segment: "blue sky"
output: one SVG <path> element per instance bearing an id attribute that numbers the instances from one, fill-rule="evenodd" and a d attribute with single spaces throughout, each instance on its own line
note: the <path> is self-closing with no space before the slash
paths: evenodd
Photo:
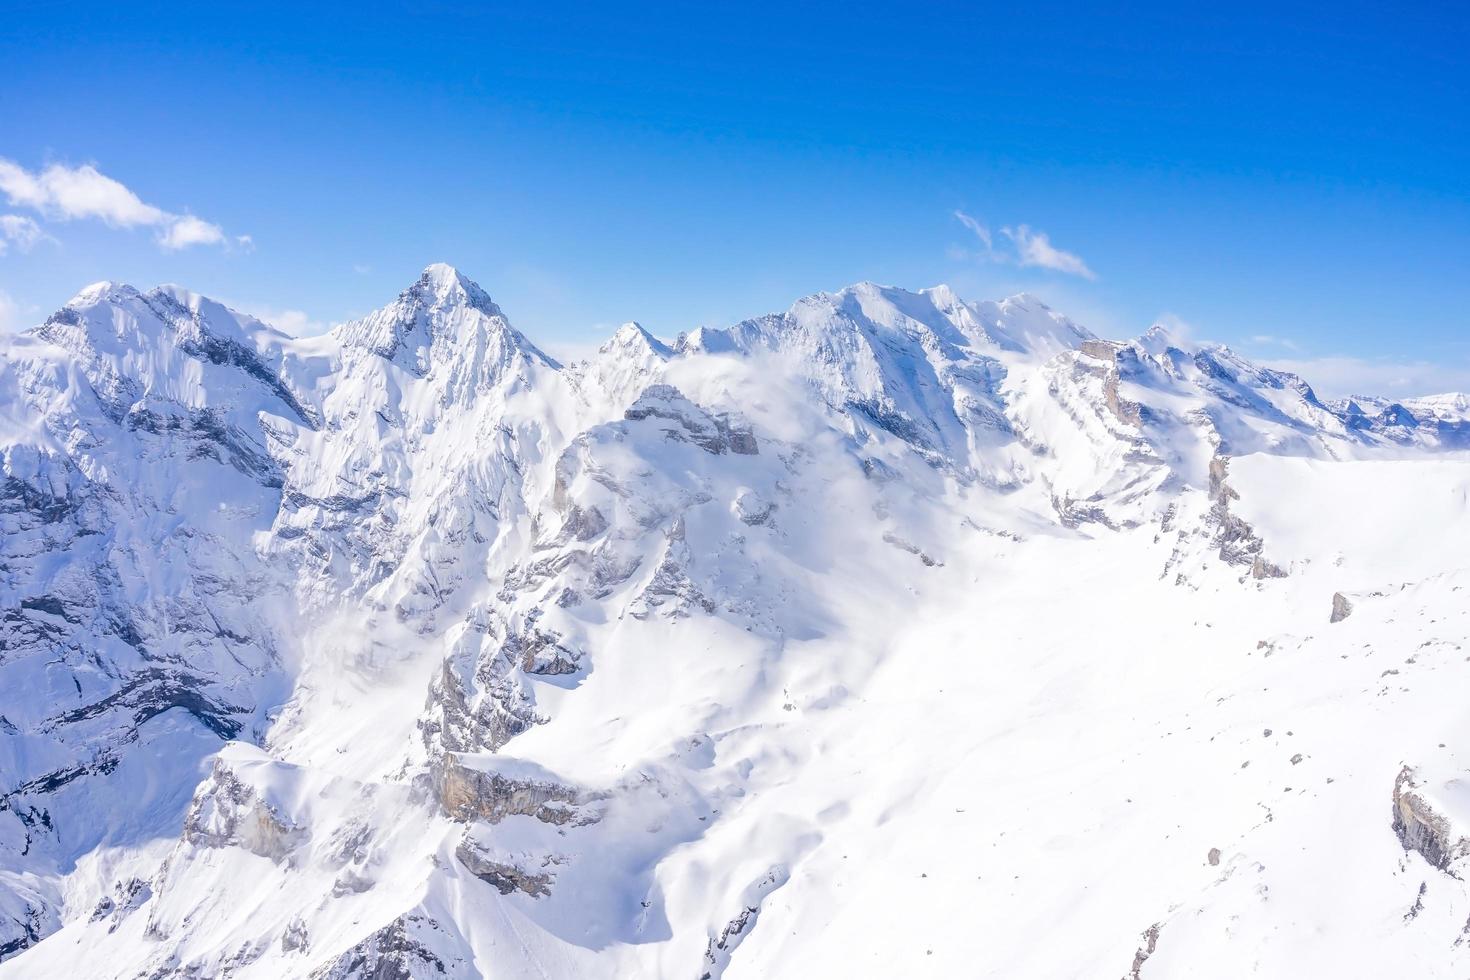
<path id="1" fill-rule="evenodd" d="M 483 284 L 524 331 L 554 350 L 589 344 L 630 318 L 664 335 L 785 307 L 799 295 L 867 279 L 915 288 L 944 281 L 977 300 L 1028 289 L 1105 335 L 1134 335 L 1162 316 L 1261 358 L 1298 364 L 1327 391 L 1369 387 L 1396 395 L 1470 385 L 1470 9 L 1462 5 L 1223 5 L 1205 13 L 1146 3 L 1107 15 L 1096 5 L 865 4 L 535 5 L 352 7 L 221 4 L 206 12 L 156 4 L 36 3 L 8 8 L 0 26 L 0 297 L 0 324 L 34 323 L 88 281 L 177 282 L 309 330 L 381 305 L 431 261 L 450 261 Z M 98 198 L 86 167 L 120 185 Z"/>

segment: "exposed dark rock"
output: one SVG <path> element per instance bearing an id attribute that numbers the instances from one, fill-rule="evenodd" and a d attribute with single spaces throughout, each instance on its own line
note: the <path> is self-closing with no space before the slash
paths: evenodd
<path id="1" fill-rule="evenodd" d="M 735 513 L 743 523 L 749 526 L 761 526 L 769 524 L 776 509 L 776 504 L 763 498 L 752 490 L 741 493 L 735 504 Z"/>
<path id="2" fill-rule="evenodd" d="M 408 913 L 396 919 L 311 973 L 311 980 L 433 980 L 474 976 L 458 958 L 448 963 L 434 949 L 434 939 L 444 934 L 443 928 L 423 915 Z"/>
<path id="3" fill-rule="evenodd" d="M 1260 579 L 1284 577 L 1286 572 L 1278 566 L 1266 561 L 1263 556 L 1264 542 L 1250 524 L 1230 511 L 1230 502 L 1239 499 L 1239 494 L 1227 483 L 1229 458 L 1217 455 L 1210 461 L 1208 469 L 1208 494 L 1212 504 L 1208 520 L 1213 529 L 1212 546 L 1217 548 L 1220 559 L 1230 565 L 1249 566 L 1252 578 Z"/>
<path id="4" fill-rule="evenodd" d="M 198 335 L 179 345 L 184 352 L 216 364 L 234 366 L 264 386 L 281 401 L 302 424 L 312 429 L 320 428 L 320 420 L 314 411 L 306 408 L 289 389 L 277 374 L 271 371 L 256 354 L 233 340 L 219 337 L 203 329 L 202 324 Z"/>
<path id="5" fill-rule="evenodd" d="M 608 528 L 608 521 L 595 505 L 585 509 L 571 504 L 562 528 L 558 535 L 558 539 L 563 542 L 575 540 L 585 542 L 594 539 Z"/>
<path id="6" fill-rule="evenodd" d="M 677 423 L 677 427 L 665 427 L 666 437 L 676 441 L 689 442 L 715 455 L 729 452 L 746 455 L 758 455 L 758 445 L 749 425 L 726 414 L 713 415 L 689 400 L 676 388 L 667 384 L 655 384 L 647 387 L 637 401 L 624 412 L 625 420 L 634 421 L 655 418 Z"/>
<path id="7" fill-rule="evenodd" d="M 894 546 L 919 558 L 922 563 L 926 566 L 932 567 L 943 564 L 926 553 L 916 545 L 901 538 L 889 532 L 884 532 L 883 537 L 884 542 Z"/>
<path id="8" fill-rule="evenodd" d="M 473 875 L 495 887 L 503 896 L 519 891 L 534 898 L 549 895 L 554 876 L 549 872 L 537 872 L 528 870 L 509 860 L 497 860 L 467 837 L 456 848 L 456 857 Z"/>
<path id="9" fill-rule="evenodd" d="M 376 881 L 372 879 L 359 874 L 353 868 L 347 868 L 339 874 L 333 883 L 331 894 L 335 897 L 340 897 L 351 894 L 359 894 L 369 891 L 376 885 Z"/>
<path id="10" fill-rule="evenodd" d="M 424 739 L 431 752 L 446 750 L 457 752 L 499 749 L 514 737 L 545 720 L 535 712 L 534 705 L 510 671 L 515 664 L 503 657 L 491 657 L 482 662 L 476 672 L 476 681 L 482 689 L 473 699 L 461 681 L 453 659 L 446 659 L 430 689 L 430 703 L 438 708 L 437 717 L 432 715 L 421 724 Z"/>
<path id="11" fill-rule="evenodd" d="M 1129 973 L 1125 976 L 1124 980 L 1141 980 L 1141 972 L 1146 962 L 1156 951 L 1161 928 L 1161 923 L 1155 923 L 1145 930 L 1141 937 L 1143 941 L 1137 950 Z"/>
<path id="12" fill-rule="evenodd" d="M 1340 592 L 1334 594 L 1332 598 L 1332 607 L 1329 622 L 1336 623 L 1346 619 L 1353 612 L 1353 604 Z"/>
<path id="13" fill-rule="evenodd" d="M 522 670 L 529 674 L 542 675 L 560 675 L 576 673 L 583 655 L 561 643 L 559 634 L 528 625 L 523 631 L 509 635 L 502 648 L 505 656 L 514 659 Z"/>
<path id="14" fill-rule="evenodd" d="M 0 920 L 0 963 L 34 945 L 59 927 L 59 922 L 52 911 L 40 904 L 28 904 L 23 915 L 19 918 L 6 917 Z"/>
<path id="15" fill-rule="evenodd" d="M 728 965 L 730 952 L 749 927 L 753 927 L 753 920 L 759 915 L 759 908 L 748 905 L 725 926 L 718 937 L 711 936 L 707 943 L 705 958 L 711 968 L 702 975 L 702 980 L 714 980 L 717 968 L 723 974 L 721 967 Z"/>
<path id="16" fill-rule="evenodd" d="M 248 714 L 249 708 L 213 701 L 204 693 L 209 685 L 207 681 L 189 674 L 158 668 L 151 668 L 132 675 L 120 690 L 100 700 L 65 713 L 56 719 L 57 724 L 70 724 L 114 710 L 123 710 L 132 712 L 134 725 L 140 725 L 155 716 L 173 708 L 183 708 L 222 739 L 229 740 L 237 736 L 242 728 L 241 716 Z"/>
<path id="17" fill-rule="evenodd" d="M 766 895 L 783 884 L 788 879 L 785 867 L 775 866 L 746 889 L 743 907 L 725 926 L 718 936 L 710 935 L 707 941 L 705 956 L 707 967 L 702 976 L 705 980 L 718 980 L 729 966 L 731 958 L 737 946 L 751 934 L 761 916 L 761 906 Z"/>
<path id="18" fill-rule="evenodd" d="M 1470 854 L 1470 840 L 1424 787 L 1414 767 L 1404 766 L 1396 778 L 1393 791 L 1393 828 L 1406 852 L 1415 851 L 1436 868 L 1454 874 L 1453 868 Z"/>
<path id="19" fill-rule="evenodd" d="M 686 616 L 696 608 L 712 614 L 716 607 L 689 575 L 688 568 L 693 563 L 693 556 L 685 537 L 685 525 L 683 517 L 675 519 L 668 532 L 663 555 L 653 575 L 636 600 L 630 612 L 634 618 L 643 619 L 660 610 L 675 618 Z"/>
<path id="20" fill-rule="evenodd" d="M 278 863 L 286 860 L 307 835 L 305 829 L 296 827 L 235 774 L 225 759 L 217 759 L 210 777 L 198 789 L 186 815 L 182 833 L 183 840 L 197 846 L 211 848 L 237 846 Z"/>
<path id="21" fill-rule="evenodd" d="M 1415 902 L 1404 915 L 1404 921 L 1411 921 L 1416 918 L 1422 911 L 1424 907 L 1424 900 L 1428 886 L 1427 881 L 1421 883 L 1416 896 Z"/>
<path id="22" fill-rule="evenodd" d="M 906 414 L 877 399 L 851 400 L 844 408 L 868 420 L 880 429 L 893 435 L 912 446 L 928 457 L 935 454 L 933 443 L 923 425 Z"/>
<path id="23" fill-rule="evenodd" d="M 1083 340 L 1078 347 L 1079 351 L 1085 355 L 1111 364 L 1122 345 L 1117 342 L 1099 339 Z"/>
<path id="24" fill-rule="evenodd" d="M 572 787 L 556 781 L 551 775 L 512 775 L 465 766 L 457 753 L 447 752 L 439 761 L 433 774 L 435 792 L 445 812 L 456 821 L 483 820 L 493 824 L 513 815 L 525 815 L 553 825 L 584 825 L 600 819 L 600 813 L 588 805 L 595 800 Z"/>
<path id="25" fill-rule="evenodd" d="M 112 921 L 108 933 L 115 931 L 125 917 L 149 900 L 153 894 L 150 882 L 134 877 L 124 881 L 114 883 L 112 895 L 103 897 L 94 909 L 89 921 L 98 922 L 110 917 Z"/>
<path id="26" fill-rule="evenodd" d="M 1252 564 L 1251 573 L 1252 578 L 1259 580 L 1271 578 L 1283 578 L 1287 576 L 1287 572 L 1279 566 L 1272 563 L 1257 555 Z"/>
<path id="27" fill-rule="evenodd" d="M 279 488 L 285 482 L 279 465 L 264 448 L 239 429 L 224 422 L 220 415 L 209 409 L 194 409 L 183 415 L 166 414 L 141 406 L 134 406 L 126 413 L 125 424 L 132 431 L 142 430 L 157 435 L 171 437 L 171 443 L 182 447 L 190 459 L 209 458 L 232 467 L 239 472 L 266 487 Z"/>
<path id="28" fill-rule="evenodd" d="M 1062 525 L 1069 528 L 1077 528 L 1085 524 L 1097 524 L 1110 529 L 1117 529 L 1117 525 L 1108 515 L 1105 509 L 1097 501 L 1079 501 L 1068 496 L 1058 497 L 1054 494 L 1051 499 L 1052 505 Z"/>
<path id="29" fill-rule="evenodd" d="M 1117 422 L 1132 427 L 1140 427 L 1145 422 L 1145 407 L 1120 395 L 1120 385 L 1125 369 L 1138 367 L 1137 355 L 1132 349 L 1115 342 L 1094 339 L 1083 341 L 1079 346 L 1079 351 L 1087 357 L 1104 363 L 1102 367 L 1095 367 L 1084 361 L 1077 363 L 1077 367 L 1102 379 L 1104 404 Z M 1154 458 L 1150 456 L 1148 461 L 1153 462 Z"/>
<path id="30" fill-rule="evenodd" d="M 298 951 L 304 953 L 309 952 L 310 946 L 310 937 L 306 922 L 298 915 L 289 922 L 281 937 L 281 946 L 283 951 L 287 952 Z"/>

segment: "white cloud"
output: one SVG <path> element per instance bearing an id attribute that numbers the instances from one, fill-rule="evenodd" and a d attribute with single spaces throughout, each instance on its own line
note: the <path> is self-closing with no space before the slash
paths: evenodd
<path id="1" fill-rule="evenodd" d="M 1456 391 L 1470 391 L 1470 362 L 1410 361 L 1358 358 L 1345 356 L 1268 360 L 1263 362 L 1266 366 L 1300 375 L 1322 396 L 1335 398 L 1355 395 L 1403 398 Z"/>
<path id="2" fill-rule="evenodd" d="M 537 342 L 541 349 L 562 364 L 570 364 L 593 358 L 603 344 L 607 342 L 607 336 L 594 340 L 581 340 L 562 338 L 553 338 Z"/>
<path id="3" fill-rule="evenodd" d="M 1172 312 L 1164 311 L 1154 318 L 1153 326 L 1162 327 L 1167 334 L 1172 344 L 1183 349 L 1190 349 L 1201 343 L 1199 327 Z"/>
<path id="4" fill-rule="evenodd" d="M 962 211 L 956 210 L 953 215 L 979 238 L 986 250 L 992 250 L 992 237 L 988 228 L 976 219 Z"/>
<path id="5" fill-rule="evenodd" d="M 1094 280 L 1098 277 L 1079 255 L 1054 247 L 1046 233 L 1031 228 L 1025 224 L 1001 228 L 999 233 L 1011 242 L 1010 248 L 998 248 L 989 227 L 965 212 L 956 210 L 953 215 L 977 237 L 983 247 L 980 251 L 965 254 L 982 261 L 1016 265 L 1022 267 L 1041 268 Z"/>
<path id="6" fill-rule="evenodd" d="M 0 289 L 0 331 L 10 331 L 16 329 L 19 325 L 21 311 L 19 305 L 4 291 Z"/>
<path id="7" fill-rule="evenodd" d="M 158 242 L 164 249 L 177 250 L 197 245 L 208 245 L 219 244 L 224 241 L 224 234 L 220 227 L 202 220 L 192 215 L 185 215 L 177 218 L 159 231 L 157 238 Z"/>
<path id="8" fill-rule="evenodd" d="M 170 217 L 162 210 L 146 204 L 121 183 L 106 176 L 90 165 L 71 168 L 55 163 L 37 173 L 31 173 L 12 161 L 0 159 L 0 188 L 14 205 L 32 208 L 52 220 L 96 218 L 116 227 L 163 224 Z"/>
<path id="9" fill-rule="evenodd" d="M 234 309 L 254 317 L 288 334 L 295 336 L 311 336 L 325 333 L 333 324 L 317 319 L 304 311 L 288 308 L 280 308 L 267 305 L 244 303 L 237 303 L 232 301 L 225 304 Z"/>
<path id="10" fill-rule="evenodd" d="M 1301 350 L 1300 346 L 1290 339 L 1268 334 L 1259 334 L 1249 337 L 1251 343 L 1261 346 L 1277 346 L 1293 352 Z"/>
<path id="11" fill-rule="evenodd" d="M 1019 257 L 1019 264 L 1024 267 L 1039 267 L 1079 276 L 1091 280 L 1096 279 L 1096 275 L 1078 255 L 1054 247 L 1045 232 L 1035 231 L 1023 224 L 1013 228 L 1003 228 L 1002 232 L 1015 244 Z"/>
<path id="12" fill-rule="evenodd" d="M 28 251 L 37 244 L 50 238 L 33 218 L 20 215 L 6 214 L 0 216 L 0 254 L 4 254 L 12 244 L 21 251 Z"/>
<path id="13" fill-rule="evenodd" d="M 146 203 L 122 183 L 103 174 L 90 164 L 73 167 L 54 163 L 37 172 L 32 172 L 10 160 L 0 157 L 0 189 L 11 205 L 32 209 L 49 221 L 98 220 L 113 228 L 153 227 L 157 229 L 156 240 L 161 247 L 173 250 L 199 245 L 219 245 L 227 243 L 221 227 L 189 214 L 175 214 Z M 249 236 L 242 236 L 238 241 L 245 245 Z"/>
<path id="14" fill-rule="evenodd" d="M 39 321 L 39 309 L 36 305 L 23 306 L 5 291 L 0 288 L 0 332 L 11 332 L 32 326 Z"/>

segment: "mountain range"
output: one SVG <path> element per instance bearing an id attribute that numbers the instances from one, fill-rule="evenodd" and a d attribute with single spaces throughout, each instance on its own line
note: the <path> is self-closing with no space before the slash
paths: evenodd
<path id="1" fill-rule="evenodd" d="M 0 339 L 0 977 L 265 978 L 985 976 L 1018 977 L 1462 976 L 1470 966 L 1470 722 L 1457 687 L 1470 673 L 1470 397 L 1320 399 L 1306 380 L 1156 327 L 1127 342 L 1102 339 L 1030 295 L 973 304 L 944 286 L 914 292 L 866 283 L 801 299 L 787 311 L 663 340 L 630 322 L 589 358 L 563 365 L 521 334 L 477 283 L 435 264 L 383 309 L 315 337 L 294 337 L 187 289 L 96 283 L 33 329 Z"/>

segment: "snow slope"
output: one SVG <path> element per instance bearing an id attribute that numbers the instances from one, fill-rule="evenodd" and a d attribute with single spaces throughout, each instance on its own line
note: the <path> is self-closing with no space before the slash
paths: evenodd
<path id="1" fill-rule="evenodd" d="M 410 977 L 955 975 L 1009 977 L 1459 976 L 1470 964 L 1461 860 L 1470 858 L 1470 809 L 1459 751 L 1470 735 L 1455 689 L 1466 646 L 1470 469 L 1463 396 L 1324 404 L 1305 381 L 1154 330 L 1130 342 L 1104 341 L 1028 296 L 973 305 L 943 286 L 915 293 L 867 283 L 802 299 L 787 312 L 663 341 L 628 323 L 590 360 L 561 366 L 517 331 L 478 285 L 440 264 L 379 311 L 318 338 L 294 339 L 186 290 L 94 285 L 0 355 L 4 607 L 0 672 L 0 976 Z"/>

